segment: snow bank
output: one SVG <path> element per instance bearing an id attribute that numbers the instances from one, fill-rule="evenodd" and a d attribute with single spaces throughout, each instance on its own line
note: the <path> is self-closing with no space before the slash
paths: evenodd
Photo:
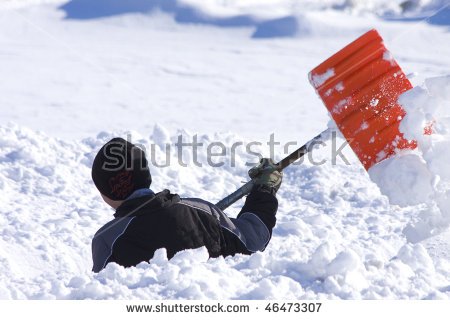
<path id="1" fill-rule="evenodd" d="M 90 167 L 97 150 L 114 135 L 105 132 L 81 141 L 63 141 L 12 124 L 0 127 L 0 265 L 0 298 L 7 299 L 271 299 L 343 298 L 450 298 L 450 270 L 448 260 L 440 257 L 432 260 L 424 246 L 407 244 L 401 230 L 408 224 L 413 209 L 393 210 L 359 165 L 349 166 L 341 163 L 316 166 L 307 162 L 289 167 L 286 171 L 279 195 L 280 206 L 272 240 L 265 252 L 247 256 L 208 259 L 207 251 L 203 248 L 178 253 L 173 259 L 168 260 L 164 249 L 159 249 L 152 260 L 127 269 L 111 263 L 97 275 L 91 272 L 90 242 L 97 229 L 112 218 L 112 212 L 101 200 L 90 179 Z M 245 162 L 251 159 L 243 149 L 238 149 L 234 165 L 225 156 L 223 167 L 211 167 L 201 151 L 197 160 L 203 167 L 194 166 L 191 159 L 187 167 L 179 165 L 176 150 L 170 152 L 170 166 L 152 167 L 154 191 L 168 188 L 182 196 L 198 196 L 215 202 L 239 187 L 248 169 Z M 178 136 L 158 124 L 147 137 L 135 132 L 116 133 L 144 146 L 148 152 L 158 154 L 156 161 L 164 160 L 166 147 L 177 142 Z M 239 137 L 231 134 L 197 135 L 199 142 L 221 141 L 229 149 Z M 330 150 L 325 147 L 314 152 L 325 159 Z M 241 202 L 226 211 L 232 216 L 237 215 Z M 193 139 L 194 135 L 182 131 L 185 140 Z M 186 151 L 185 156 L 192 159 L 192 152 Z"/>
<path id="2" fill-rule="evenodd" d="M 420 204 L 430 201 L 434 191 L 432 183 L 433 176 L 429 171 L 425 163 L 418 154 L 406 154 L 390 158 L 376 165 L 369 170 L 370 177 L 380 188 L 384 194 L 388 196 L 391 203 L 403 206 Z"/>
<path id="3" fill-rule="evenodd" d="M 61 6 L 68 19 L 93 19 L 133 13 L 149 14 L 155 12 L 161 11 L 171 15 L 176 22 L 184 24 L 201 24 L 227 28 L 232 27 L 254 27 L 252 38 L 292 37 L 309 35 L 315 33 L 336 35 L 336 31 L 347 28 L 336 23 L 330 24 L 320 17 L 323 11 L 343 11 L 355 15 L 394 15 L 402 17 L 403 13 L 412 11 L 420 13 L 430 6 L 430 1 L 422 1 L 354 0 L 317 1 L 311 0 L 296 1 L 288 0 L 271 0 L 257 1 L 173 0 L 168 1 L 154 0 L 131 0 L 127 1 L 105 0 L 72 0 Z M 445 12 L 426 21 L 444 23 L 448 20 Z M 432 2 L 434 8 L 440 5 L 436 2 Z"/>
<path id="4" fill-rule="evenodd" d="M 407 139 L 415 139 L 418 143 L 418 150 L 400 154 L 377 165 L 370 169 L 369 173 L 371 177 L 377 184 L 382 192 L 388 196 L 391 203 L 403 206 L 425 203 L 427 208 L 422 209 L 416 216 L 416 220 L 404 230 L 409 240 L 415 242 L 445 230 L 450 224 L 450 171 L 449 167 L 450 159 L 450 108 L 450 75 L 427 79 L 424 84 L 405 93 L 400 97 L 399 101 L 407 113 L 400 126 L 400 130 Z M 433 134 L 424 134 L 424 129 L 431 125 Z"/>

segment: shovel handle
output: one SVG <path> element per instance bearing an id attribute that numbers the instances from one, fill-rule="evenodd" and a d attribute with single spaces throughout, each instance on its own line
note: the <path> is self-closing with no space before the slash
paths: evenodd
<path id="1" fill-rule="evenodd" d="M 281 172 L 284 169 L 297 160 L 303 157 L 307 153 L 308 153 L 317 141 L 326 136 L 327 136 L 330 129 L 327 129 L 309 141 L 286 157 L 276 164 Z M 246 183 L 241 187 L 234 192 L 223 199 L 215 205 L 222 210 L 224 210 L 230 206 L 243 197 L 250 193 L 254 185 L 254 181 L 252 180 Z"/>
<path id="2" fill-rule="evenodd" d="M 222 210 L 224 210 L 246 195 L 250 193 L 254 185 L 254 184 L 253 180 L 251 180 L 247 182 L 241 187 L 234 192 L 223 199 L 216 204 L 216 206 Z"/>

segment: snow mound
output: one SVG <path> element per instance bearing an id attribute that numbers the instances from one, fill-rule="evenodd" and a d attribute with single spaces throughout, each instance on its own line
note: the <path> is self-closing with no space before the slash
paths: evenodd
<path id="1" fill-rule="evenodd" d="M 97 150 L 114 135 L 103 132 L 94 137 L 78 141 L 65 141 L 51 138 L 41 133 L 12 124 L 0 127 L 0 233 L 0 298 L 9 299 L 290 299 L 354 298 L 449 298 L 450 276 L 447 259 L 433 258 L 419 245 L 407 244 L 402 232 L 416 208 L 392 210 L 385 198 L 367 178 L 366 172 L 358 165 L 349 166 L 344 163 L 315 165 L 306 162 L 286 168 L 283 185 L 279 192 L 280 205 L 273 237 L 266 251 L 249 256 L 237 255 L 233 257 L 209 259 L 206 249 L 186 250 L 167 261 L 165 249 L 158 250 L 150 262 L 126 269 L 112 263 L 98 274 L 91 273 L 90 242 L 96 230 L 112 218 L 112 211 L 102 202 L 90 178 L 90 167 Z M 176 149 L 169 152 L 170 166 L 152 166 L 153 186 L 154 191 L 168 188 L 182 196 L 196 196 L 215 202 L 236 189 L 246 177 L 248 156 L 243 149 L 238 151 L 234 165 L 225 156 L 221 167 L 208 166 L 206 157 L 199 153 L 200 168 L 190 161 L 188 166 L 180 165 Z M 135 132 L 124 132 L 116 134 L 145 146 L 149 155 L 156 153 L 155 161 L 165 160 L 165 148 L 177 142 L 178 137 L 159 124 L 148 137 Z M 199 142 L 221 141 L 229 149 L 239 137 L 231 134 L 197 135 Z M 234 217 L 242 204 L 238 203 L 226 211 Z M 325 157 L 330 149 L 325 147 L 315 151 Z M 195 135 L 183 132 L 183 139 L 192 139 Z M 193 155 L 190 150 L 183 155 L 191 159 Z"/>
<path id="2" fill-rule="evenodd" d="M 399 101 L 407 113 L 400 125 L 400 131 L 404 133 L 406 138 L 416 140 L 418 144 L 418 149 L 411 152 L 405 152 L 382 162 L 370 169 L 369 173 L 371 177 L 377 184 L 382 192 L 388 196 L 391 203 L 403 206 L 413 205 L 424 203 L 425 207 L 420 210 L 412 224 L 405 229 L 405 233 L 410 241 L 417 242 L 434 234 L 444 231 L 450 224 L 450 172 L 449 168 L 450 158 L 449 150 L 450 146 L 450 76 L 426 79 L 424 84 L 405 93 L 400 97 Z M 424 129 L 431 126 L 433 134 L 424 134 Z"/>
<path id="3" fill-rule="evenodd" d="M 201 24 L 227 28 L 232 27 L 252 27 L 255 31 L 251 34 L 252 38 L 292 37 L 308 35 L 319 30 L 320 34 L 334 33 L 339 26 L 331 24 L 324 23 L 323 19 L 314 18 L 315 13 L 320 15 L 325 11 L 342 11 L 355 15 L 374 15 L 378 16 L 393 15 L 403 18 L 404 13 L 428 14 L 427 22 L 440 25 L 449 23 L 447 9 L 439 7 L 439 3 L 427 1 L 421 1 L 355 0 L 318 1 L 308 0 L 299 1 L 285 0 L 243 1 L 164 0 L 131 0 L 127 1 L 113 0 L 72 0 L 60 7 L 66 14 L 66 18 L 81 20 L 101 18 L 133 13 L 150 14 L 156 12 L 164 12 L 172 16 L 175 21 L 182 24 Z M 436 7 L 444 9 L 430 13 L 428 11 Z M 311 12 L 314 17 L 309 17 Z"/>
<path id="4" fill-rule="evenodd" d="M 430 201 L 433 194 L 432 178 L 433 178 L 426 165 L 419 155 L 413 154 L 406 154 L 386 159 L 369 170 L 371 178 L 389 198 L 390 202 L 401 206 L 414 205 Z"/>
<path id="5" fill-rule="evenodd" d="M 307 31 L 303 28 L 300 28 L 304 23 L 295 16 L 286 4 L 275 10 L 276 6 L 272 3 L 263 3 L 262 5 L 244 6 L 240 3 L 236 2 L 232 5 L 213 1 L 203 2 L 172 0 L 168 1 L 152 0 L 132 0 L 128 1 L 106 0 L 98 0 L 94 2 L 87 0 L 73 0 L 61 6 L 61 8 L 66 14 L 66 18 L 71 19 L 79 19 L 83 20 L 88 19 L 108 17 L 124 14 L 135 13 L 149 14 L 157 11 L 161 11 L 173 16 L 174 20 L 179 23 L 186 24 L 202 24 L 228 28 L 229 27 L 251 27 L 256 28 L 251 37 L 256 38 L 291 37 L 295 36 L 301 31 Z"/>

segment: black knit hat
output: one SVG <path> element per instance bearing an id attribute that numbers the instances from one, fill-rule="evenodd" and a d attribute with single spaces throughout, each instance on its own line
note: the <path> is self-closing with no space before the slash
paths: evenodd
<path id="1" fill-rule="evenodd" d="M 92 168 L 92 178 L 98 190 L 105 196 L 113 200 L 123 200 L 130 196 L 135 190 L 143 188 L 149 188 L 151 183 L 151 177 L 144 151 L 133 144 L 121 138 L 114 138 L 104 145 L 99 151 L 94 160 Z"/>

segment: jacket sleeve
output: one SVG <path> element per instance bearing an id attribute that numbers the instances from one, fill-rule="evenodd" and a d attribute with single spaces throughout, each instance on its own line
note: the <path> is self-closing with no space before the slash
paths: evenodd
<path id="1" fill-rule="evenodd" d="M 106 265 L 108 263 L 112 261 L 113 253 L 113 247 L 115 243 L 123 234 L 133 219 L 133 217 L 129 217 L 125 218 L 121 218 L 115 219 L 111 221 L 98 230 L 94 237 L 92 241 L 92 247 L 93 271 L 97 273 L 101 271 Z"/>
<path id="2" fill-rule="evenodd" d="M 274 227 L 276 223 L 276 214 L 278 207 L 278 201 L 275 195 L 267 191 L 258 189 L 258 186 L 255 186 L 247 197 L 244 205 L 239 214 L 237 218 L 239 219 L 243 214 L 248 213 L 252 213 L 256 215 L 266 226 L 269 230 L 271 235 Z"/>
<path id="3" fill-rule="evenodd" d="M 242 209 L 236 219 L 231 219 L 238 232 L 234 231 L 235 238 L 229 233 L 224 233 L 230 252 L 239 253 L 250 254 L 257 251 L 264 251 L 270 240 L 272 235 L 272 230 L 276 223 L 276 214 L 278 207 L 278 202 L 275 196 L 271 191 L 264 189 L 256 185 L 248 196 Z M 236 241 L 239 238 L 240 243 Z"/>

